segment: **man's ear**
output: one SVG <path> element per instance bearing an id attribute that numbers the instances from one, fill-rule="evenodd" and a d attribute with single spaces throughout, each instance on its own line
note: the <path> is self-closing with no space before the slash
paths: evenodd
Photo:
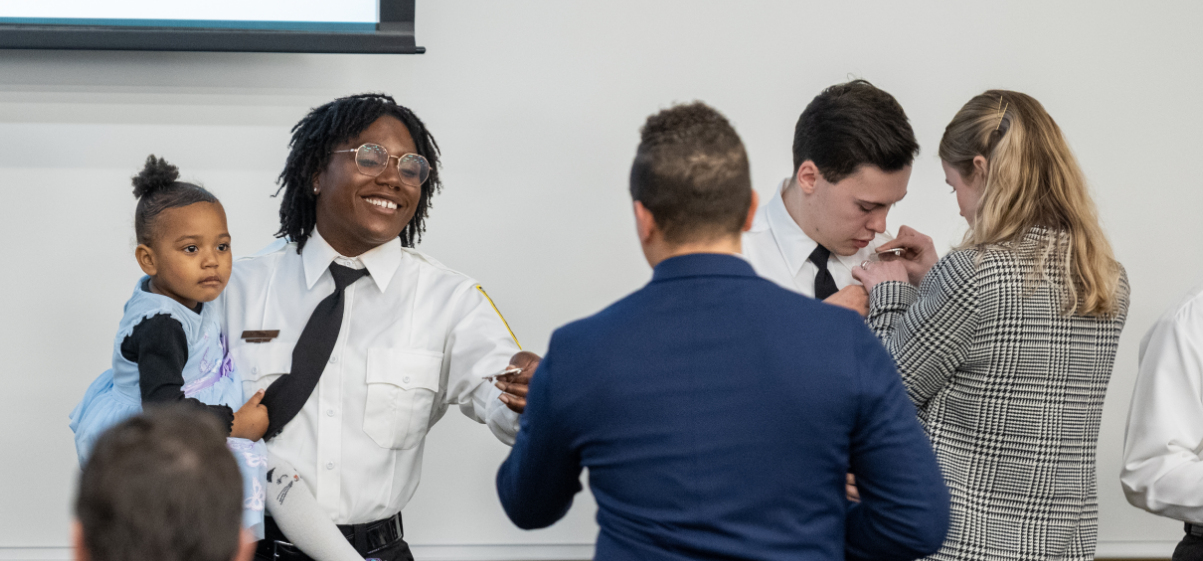
<path id="1" fill-rule="evenodd" d="M 152 248 L 145 244 L 139 244 L 135 250 L 135 254 L 136 260 L 143 272 L 149 276 L 155 276 L 157 273 L 157 262 L 156 257 Z"/>
<path id="2" fill-rule="evenodd" d="M 821 175 L 816 165 L 810 160 L 806 160 L 798 168 L 795 178 L 796 182 L 803 192 L 809 195 L 814 193 L 816 184 Z"/>
<path id="3" fill-rule="evenodd" d="M 756 212 L 758 208 L 758 194 L 755 190 L 751 190 L 751 200 L 748 212 L 743 226 L 741 229 L 742 232 L 747 232 L 753 227 Z"/>
<path id="4" fill-rule="evenodd" d="M 90 555 L 86 547 L 82 525 L 78 519 L 74 519 L 71 525 L 71 541 L 73 554 L 75 561 L 90 561 Z"/>
<path id="5" fill-rule="evenodd" d="M 257 545 L 257 541 L 247 528 L 242 528 L 240 533 L 239 546 L 235 555 L 231 561 L 252 561 L 254 556 L 255 550 Z"/>
<path id="6" fill-rule="evenodd" d="M 651 212 L 639 201 L 633 202 L 637 229 L 637 233 L 641 242 L 647 244 L 658 230 L 654 217 Z"/>

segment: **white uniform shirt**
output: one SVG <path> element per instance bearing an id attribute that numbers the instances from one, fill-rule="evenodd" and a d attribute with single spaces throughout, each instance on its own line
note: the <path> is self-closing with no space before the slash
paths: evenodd
<path id="1" fill-rule="evenodd" d="M 1203 285 L 1199 285 L 1157 321 L 1141 342 L 1139 372 L 1132 399 L 1127 425 L 1121 482 L 1128 500 L 1133 505 L 1153 513 L 1196 524 L 1203 524 L 1203 411 Z"/>
<path id="2" fill-rule="evenodd" d="M 814 280 L 819 268 L 807 259 L 819 244 L 807 235 L 788 212 L 782 199 L 782 190 L 792 181 L 786 178 L 779 186 L 771 200 L 757 211 L 752 228 L 742 236 L 742 253 L 759 275 L 785 288 L 814 298 Z M 870 244 L 852 256 L 842 256 L 832 253 L 828 261 L 828 269 L 838 288 L 860 283 L 852 278 L 852 269 L 870 258 L 878 246 L 892 239 L 889 235 L 878 234 Z"/>
<path id="3" fill-rule="evenodd" d="M 238 260 L 223 296 L 227 313 L 225 331 L 248 396 L 290 372 L 293 348 L 316 305 L 333 292 L 335 285 L 328 268 L 331 262 L 369 270 L 370 275 L 346 287 L 344 315 L 335 348 L 315 389 L 297 416 L 268 445 L 269 452 L 291 463 L 312 489 L 318 502 L 337 524 L 355 524 L 383 519 L 402 510 L 419 484 L 425 434 L 451 404 L 457 404 L 466 416 L 487 425 L 504 443 L 512 444 L 518 429 L 518 416 L 497 399 L 501 392 L 481 377 L 502 371 L 519 347 L 499 313 L 475 281 L 394 240 L 353 259 L 340 256 L 315 230 L 299 256 L 294 243 L 279 241 L 253 257 Z M 266 343 L 248 343 L 240 337 L 245 330 L 279 330 L 279 336 Z"/>

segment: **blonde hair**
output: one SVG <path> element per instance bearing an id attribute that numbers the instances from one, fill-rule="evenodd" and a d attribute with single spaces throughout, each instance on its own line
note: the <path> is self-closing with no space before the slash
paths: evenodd
<path id="1" fill-rule="evenodd" d="M 1025 94 L 1003 90 L 991 90 L 975 97 L 965 104 L 946 128 L 939 149 L 939 157 L 959 172 L 966 181 L 975 180 L 974 156 L 983 155 L 987 161 L 984 185 L 973 223 L 959 248 L 1017 247 L 1031 227 L 1043 227 L 1063 234 L 1043 246 L 1037 257 L 1036 276 L 1042 276 L 1046 262 L 1059 269 L 1067 297 L 1064 315 L 1108 316 L 1117 310 L 1120 268 L 1098 221 L 1097 212 L 1082 173 L 1058 126 L 1037 100 Z"/>

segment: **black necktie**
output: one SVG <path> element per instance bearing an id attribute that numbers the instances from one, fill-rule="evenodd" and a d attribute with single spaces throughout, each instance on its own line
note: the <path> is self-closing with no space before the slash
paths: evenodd
<path id="1" fill-rule="evenodd" d="M 318 303 L 306 324 L 293 350 L 291 373 L 280 377 L 268 387 L 261 403 L 268 408 L 269 426 L 264 437 L 265 441 L 275 437 L 299 412 L 315 388 L 338 339 L 344 311 L 344 292 L 346 287 L 369 273 L 367 269 L 354 269 L 332 263 L 329 268 L 336 285 L 334 292 Z"/>
<path id="2" fill-rule="evenodd" d="M 819 244 L 807 259 L 812 262 L 817 266 L 818 270 L 815 277 L 815 299 L 822 300 L 839 291 L 832 276 L 828 269 L 828 260 L 831 254 L 830 250 Z"/>

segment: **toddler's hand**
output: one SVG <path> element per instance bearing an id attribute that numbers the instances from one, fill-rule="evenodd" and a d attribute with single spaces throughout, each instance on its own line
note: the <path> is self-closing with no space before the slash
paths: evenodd
<path id="1" fill-rule="evenodd" d="M 265 392 L 261 389 L 252 396 L 234 415 L 233 427 L 230 436 L 255 441 L 260 440 L 268 429 L 269 419 L 267 407 L 261 404 Z"/>

